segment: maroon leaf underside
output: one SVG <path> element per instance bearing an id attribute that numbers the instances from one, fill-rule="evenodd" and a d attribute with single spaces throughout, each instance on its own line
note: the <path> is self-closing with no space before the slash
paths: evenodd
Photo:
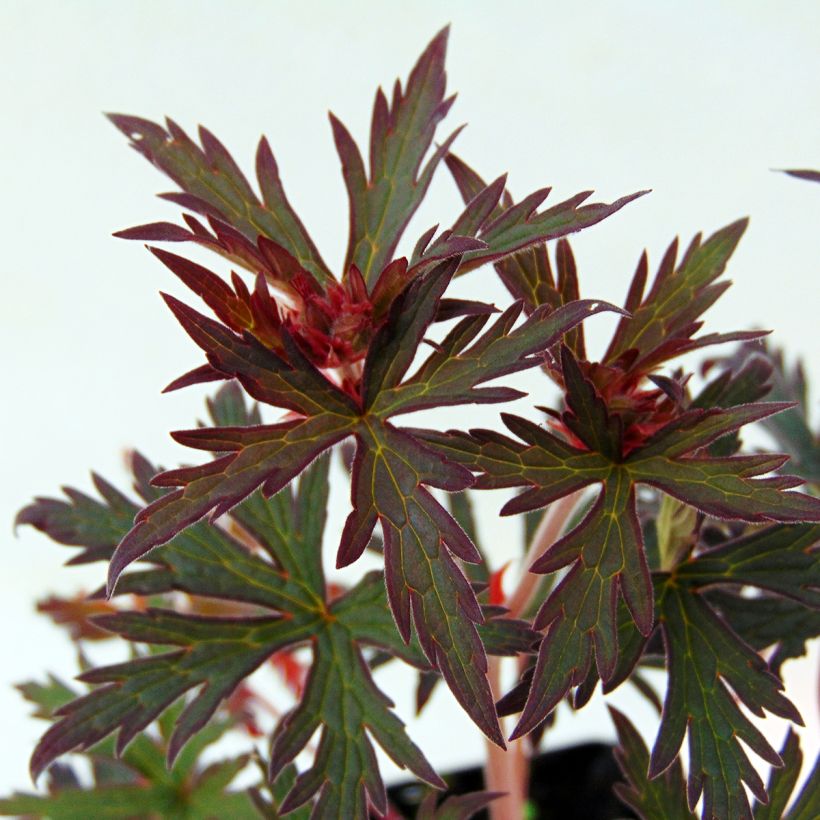
<path id="1" fill-rule="evenodd" d="M 793 177 L 804 180 L 820 183 L 820 171 L 808 169 L 789 169 L 782 172 L 785 173 Z"/>

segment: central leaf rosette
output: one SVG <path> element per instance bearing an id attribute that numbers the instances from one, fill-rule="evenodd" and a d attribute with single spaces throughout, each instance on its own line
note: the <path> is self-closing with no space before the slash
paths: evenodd
<path id="1" fill-rule="evenodd" d="M 234 274 L 232 288 L 207 269 L 168 252 L 155 250 L 156 255 L 209 305 L 220 321 L 208 318 L 168 295 L 165 299 L 190 336 L 206 353 L 207 365 L 182 378 L 184 383 L 205 379 L 237 379 L 256 400 L 290 411 L 279 424 L 244 427 L 204 427 L 173 434 L 181 443 L 218 454 L 211 463 L 160 473 L 152 483 L 172 490 L 142 510 L 112 557 L 109 576 L 110 590 L 125 567 L 208 514 L 219 517 L 260 487 L 267 496 L 279 491 L 320 454 L 351 435 L 356 442 L 351 491 L 353 508 L 341 537 L 337 564 L 349 564 L 362 554 L 378 522 L 384 535 L 385 575 L 388 597 L 401 636 L 409 641 L 412 624 L 430 663 L 442 673 L 459 701 L 490 738 L 504 745 L 486 675 L 486 657 L 476 626 L 484 620 L 474 592 L 454 558 L 474 563 L 481 559 L 472 542 L 426 487 L 458 491 L 473 483 L 472 472 L 431 450 L 413 434 L 393 426 L 392 417 L 419 409 L 453 404 L 506 401 L 521 394 L 508 388 L 479 386 L 484 382 L 543 362 L 543 352 L 589 315 L 611 308 L 600 302 L 574 302 L 556 310 L 540 309 L 516 325 L 522 306 L 516 304 L 487 325 L 491 309 L 486 305 L 443 303 L 443 296 L 462 259 L 457 255 L 415 272 L 406 285 L 408 266 L 403 260 L 389 264 L 370 292 L 354 270 L 344 283 L 308 289 L 306 270 L 290 278 L 306 296 L 283 309 L 274 299 L 261 272 L 251 293 Z M 466 313 L 410 379 L 406 375 L 429 328 L 438 316 Z M 340 328 L 356 332 L 342 339 Z M 354 320 L 345 326 L 345 309 Z"/>
<path id="2" fill-rule="evenodd" d="M 233 273 L 231 286 L 209 270 L 178 255 L 154 248 L 155 255 L 204 300 L 224 324 L 236 334 L 247 333 L 287 362 L 289 357 L 284 335 L 288 336 L 305 358 L 333 383 L 355 399 L 359 399 L 363 363 L 376 332 L 384 325 L 393 301 L 417 271 L 408 271 L 407 259 L 396 259 L 382 271 L 370 293 L 357 267 L 352 266 L 341 282 L 331 278 L 323 284 L 282 248 L 273 248 L 272 243 L 266 243 L 269 255 L 274 255 L 278 263 L 257 274 L 252 291 L 238 274 Z M 220 377 L 219 373 L 212 367 L 198 369 L 170 384 L 170 389 Z M 489 306 L 462 303 L 479 312 L 491 312 Z"/>
<path id="3" fill-rule="evenodd" d="M 486 654 L 477 630 L 483 616 L 459 563 L 479 559 L 474 545 L 427 487 L 458 491 L 473 482 L 472 472 L 435 451 L 412 432 L 393 425 L 396 415 L 448 405 L 510 401 L 522 393 L 485 382 L 544 363 L 547 350 L 589 315 L 612 308 L 604 303 L 576 301 L 533 309 L 518 302 L 489 322 L 494 306 L 444 298 L 452 277 L 598 223 L 641 194 L 590 205 L 586 191 L 539 211 L 551 189 L 541 188 L 515 204 L 506 192 L 504 176 L 477 188 L 450 229 L 432 228 L 419 237 L 408 260 L 395 257 L 399 242 L 459 130 L 434 147 L 435 131 L 455 100 L 445 94 L 446 29 L 429 44 L 404 85 L 397 82 L 390 99 L 379 89 L 373 111 L 367 165 L 347 129 L 332 114 L 330 119 L 350 205 L 350 234 L 340 279 L 334 276 L 286 196 L 273 153 L 263 137 L 256 152 L 256 190 L 218 139 L 202 127 L 197 144 L 171 119 L 163 126 L 134 116 L 110 115 L 135 149 L 177 183 L 182 190 L 161 196 L 185 208 L 185 227 L 164 221 L 119 232 L 120 236 L 152 242 L 192 242 L 213 251 L 255 277 L 252 284 L 234 271 L 227 282 L 207 268 L 164 250 L 152 250 L 213 312 L 213 320 L 171 296 L 164 298 L 206 357 L 206 363 L 173 381 L 168 390 L 206 381 L 235 379 L 252 399 L 287 412 L 278 423 L 197 428 L 173 434 L 179 442 L 215 454 L 211 462 L 161 473 L 153 483 L 170 490 L 143 509 L 111 557 L 109 593 L 124 569 L 205 516 L 220 517 L 260 488 L 268 497 L 287 485 L 323 452 L 351 436 L 356 442 L 351 494 L 353 508 L 339 542 L 338 564 L 351 563 L 362 553 L 377 523 L 384 536 L 385 584 L 399 633 L 406 641 L 414 630 L 430 662 L 443 674 L 460 703 L 487 735 L 503 746 L 492 694 L 486 678 Z M 412 376 L 407 374 L 434 321 L 459 319 Z"/>

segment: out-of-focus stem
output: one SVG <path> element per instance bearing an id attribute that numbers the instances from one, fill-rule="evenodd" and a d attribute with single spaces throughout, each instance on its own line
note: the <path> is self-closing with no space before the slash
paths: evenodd
<path id="1" fill-rule="evenodd" d="M 671 572 L 683 561 L 692 548 L 696 540 L 697 510 L 667 495 L 662 495 L 660 507 L 656 522 L 656 527 L 661 571 Z"/>
<path id="2" fill-rule="evenodd" d="M 519 820 L 523 818 L 528 791 L 529 769 L 529 742 L 525 737 L 509 744 L 506 752 L 489 741 L 486 742 L 487 753 L 484 775 L 485 789 L 492 791 L 506 792 L 506 796 L 493 801 L 489 807 L 492 820 Z M 528 571 L 533 562 L 560 536 L 582 493 L 578 491 L 552 503 L 542 518 L 536 530 L 524 560 L 524 571 L 516 589 L 507 601 L 508 617 L 519 617 L 526 612 L 543 578 Z M 501 696 L 501 659 L 494 657 L 489 659 L 488 678 L 496 700 Z"/>
<path id="3" fill-rule="evenodd" d="M 484 771 L 484 786 L 486 790 L 507 793 L 494 801 L 488 806 L 492 820 L 520 820 L 525 816 L 524 811 L 528 789 L 528 757 L 525 746 L 526 738 L 509 742 L 506 752 L 490 741 L 486 740 L 487 754 Z M 501 658 L 490 657 L 488 668 L 488 678 L 496 700 L 501 694 L 501 685 L 500 676 Z"/>
<path id="4" fill-rule="evenodd" d="M 583 491 L 577 491 L 554 502 L 550 506 L 539 523 L 523 563 L 524 571 L 517 588 L 506 603 L 509 610 L 508 617 L 518 618 L 525 612 L 544 577 L 527 571 L 534 562 L 561 534 Z"/>

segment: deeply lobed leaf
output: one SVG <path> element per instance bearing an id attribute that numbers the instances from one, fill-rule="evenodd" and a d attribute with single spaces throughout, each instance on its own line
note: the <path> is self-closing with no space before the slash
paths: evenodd
<path id="1" fill-rule="evenodd" d="M 109 570 L 109 590 L 124 568 L 205 515 L 220 516 L 259 488 L 268 496 L 283 487 L 315 457 L 350 434 L 358 442 L 352 489 L 353 510 L 341 537 L 338 564 L 348 564 L 360 555 L 378 521 L 385 537 L 385 575 L 391 607 L 402 635 L 408 640 L 411 616 L 427 658 L 445 677 L 460 703 L 491 738 L 503 744 L 485 674 L 486 658 L 475 627 L 483 618 L 473 591 L 449 553 L 471 562 L 480 557 L 452 517 L 432 498 L 425 486 L 459 491 L 472 481 L 470 472 L 431 451 L 411 434 L 395 429 L 387 418 L 418 406 L 504 400 L 511 394 L 502 388 L 478 388 L 477 384 L 540 362 L 539 354 L 589 315 L 611 308 L 604 303 L 574 302 L 547 316 L 541 313 L 514 329 L 515 311 L 503 315 L 482 335 L 474 317 L 461 320 L 474 326 L 470 348 L 452 344 L 444 357 L 436 352 L 409 381 L 402 381 L 427 328 L 435 319 L 445 290 L 460 260 L 447 259 L 411 281 L 394 300 L 386 323 L 375 337 L 366 358 L 358 398 L 341 391 L 282 336 L 288 361 L 259 344 L 249 332 L 238 333 L 172 299 L 171 306 L 195 342 L 207 352 L 210 367 L 227 377 L 236 377 L 253 397 L 300 414 L 291 421 L 247 427 L 200 428 L 174 434 L 183 444 L 223 454 L 205 465 L 166 472 L 154 478 L 155 485 L 176 488 L 139 512 L 135 525 L 116 548 Z"/>
<path id="2" fill-rule="evenodd" d="M 652 586 L 635 504 L 635 485 L 650 484 L 684 502 L 716 515 L 754 522 L 817 520 L 820 516 L 820 501 L 807 495 L 782 492 L 794 483 L 786 479 L 754 477 L 782 464 L 782 458 L 766 456 L 715 458 L 692 453 L 745 424 L 783 408 L 779 405 L 747 405 L 729 409 L 690 411 L 660 430 L 644 446 L 621 458 L 618 431 L 593 385 L 582 374 L 569 351 L 564 348 L 562 360 L 568 407 L 561 420 L 581 447 L 568 444 L 554 434 L 520 418 L 505 416 L 505 422 L 521 441 L 486 431 L 425 435 L 426 440 L 447 456 L 480 473 L 478 487 L 521 486 L 526 490 L 508 503 L 502 512 L 520 512 L 535 509 L 596 482 L 603 486 L 596 500 L 580 524 L 552 545 L 532 566 L 534 572 L 553 572 L 566 566 L 570 569 L 539 611 L 535 626 L 547 629 L 539 654 L 527 702 L 514 737 L 536 729 L 568 691 L 588 678 L 593 660 L 605 686 L 614 678 L 619 658 L 616 611 L 619 597 L 623 597 L 640 634 L 649 635 L 654 625 Z"/>
<path id="3" fill-rule="evenodd" d="M 687 731 L 689 738 L 690 757 L 688 795 L 691 808 L 704 793 L 704 817 L 752 817 L 743 781 L 763 804 L 767 794 L 738 739 L 775 766 L 781 766 L 780 758 L 737 705 L 737 700 L 759 717 L 765 710 L 799 723 L 803 722 L 793 705 L 781 694 L 783 683 L 757 652 L 775 640 L 758 631 L 760 616 L 784 615 L 779 604 L 789 610 L 804 609 L 808 626 L 817 632 L 817 589 L 820 584 L 820 565 L 817 561 L 820 531 L 817 525 L 775 525 L 697 552 L 669 575 L 658 574 L 658 619 L 665 644 L 670 678 L 661 726 L 652 756 L 650 777 L 662 771 L 674 759 Z M 728 585 L 753 586 L 791 599 L 749 596 L 741 600 L 719 588 Z M 776 638 L 783 634 L 785 621 L 777 622 Z"/>
<path id="4" fill-rule="evenodd" d="M 31 758 L 31 774 L 35 779 L 52 760 L 77 748 L 85 750 L 118 728 L 117 751 L 121 752 L 129 742 L 164 710 L 190 689 L 203 687 L 179 717 L 167 752 L 172 761 L 187 740 L 206 723 L 217 707 L 240 683 L 277 650 L 309 639 L 316 624 L 308 617 L 232 619 L 199 617 L 162 610 L 150 610 L 144 613 L 127 613 L 101 617 L 100 625 L 132 641 L 181 646 L 180 651 L 143 658 L 93 670 L 80 676 L 85 682 L 103 685 L 65 707 L 58 713 L 61 719 L 45 733 Z"/>
<path id="5" fill-rule="evenodd" d="M 807 608 L 796 601 L 765 594 L 760 594 L 752 598 L 744 597 L 715 589 L 705 591 L 705 596 L 709 602 L 731 625 L 734 631 L 747 643 L 759 652 L 773 647 L 773 651 L 768 657 L 769 669 L 779 676 L 782 664 L 788 659 L 801 657 L 806 654 L 808 641 L 820 635 L 820 621 L 815 610 Z"/>
<path id="6" fill-rule="evenodd" d="M 583 204 L 593 192 L 583 192 L 541 212 L 536 211 L 550 193 L 550 188 L 539 189 L 515 205 L 504 187 L 505 176 L 486 186 L 480 176 L 455 155 L 448 154 L 447 163 L 467 207 L 450 230 L 445 232 L 428 248 L 418 248 L 413 260 L 420 265 L 453 237 L 464 235 L 478 237 L 486 247 L 466 252 L 461 271 L 465 272 L 491 261 L 515 300 L 523 300 L 528 311 L 544 305 L 556 307 L 578 298 L 577 279 L 568 245 L 559 243 L 558 258 L 559 279 L 556 287 L 546 250 L 546 241 L 563 237 L 598 223 L 648 192 L 644 191 L 623 197 L 612 203 Z"/>
<path id="7" fill-rule="evenodd" d="M 806 607 L 820 610 L 820 525 L 779 525 L 758 529 L 698 555 L 697 559 L 684 564 L 678 569 L 678 576 L 691 586 L 704 587 L 714 584 L 726 585 L 753 586 L 796 601 Z"/>
<path id="8" fill-rule="evenodd" d="M 63 752 L 90 746 L 119 729 L 118 746 L 127 755 L 138 731 L 159 714 L 166 713 L 184 692 L 194 690 L 194 696 L 178 717 L 169 744 L 169 755 L 185 754 L 185 747 L 204 726 L 220 703 L 277 649 L 311 643 L 314 657 L 306 687 L 306 719 L 327 736 L 321 758 L 294 785 L 291 808 L 321 792 L 313 811 L 318 816 L 361 816 L 368 803 L 383 807 L 383 791 L 368 735 L 380 743 L 399 765 L 405 765 L 432 784 L 442 785 L 417 748 L 410 742 L 384 696 L 377 690 L 364 661 L 363 646 L 385 649 L 421 669 L 431 668 L 418 640 L 404 644 L 388 611 L 383 575 L 375 571 L 331 605 L 325 601 L 321 551 L 328 488 L 326 459 L 320 459 L 302 476 L 296 493 L 288 488 L 267 500 L 256 492 L 233 509 L 228 530 L 201 522 L 189 527 L 149 555 L 154 568 L 129 572 L 121 578 L 117 593 L 155 594 L 175 590 L 228 602 L 240 601 L 267 609 L 266 615 L 237 618 L 191 616 L 159 610 L 115 614 L 98 620 L 98 624 L 133 642 L 181 647 L 177 650 L 87 672 L 84 679 L 97 686 L 91 693 L 66 705 L 73 693 L 45 700 L 66 706 L 37 749 L 31 765 L 37 773 Z M 488 608 L 478 632 L 488 652 L 503 654 L 526 650 L 535 636 L 524 622 L 497 618 L 498 611 Z M 274 768 L 278 772 L 309 740 L 295 730 L 304 720 L 294 712 L 277 734 Z M 234 387 L 227 385 L 210 405 L 213 419 L 245 422 L 258 418 L 255 410 L 248 411 Z M 108 508 L 80 498 L 66 508 L 82 532 L 89 518 Z M 155 471 L 143 458 L 133 459 L 139 490 L 148 499 L 163 495 L 146 482 Z M 252 537 L 267 553 L 270 561 L 250 552 L 229 533 Z M 128 526 L 126 518 L 104 546 L 109 553 Z M 48 517 L 34 506 L 32 519 L 49 534 Z M 119 493 L 115 502 L 136 511 L 138 506 Z M 348 764 L 353 758 L 360 762 L 359 769 Z M 347 721 L 339 724 L 340 707 Z M 56 502 L 44 500 L 46 511 Z"/>
<path id="9" fill-rule="evenodd" d="M 684 735 L 688 730 L 690 762 L 687 793 L 689 806 L 693 809 L 702 792 L 704 796 L 703 817 L 752 818 L 751 811 L 743 784 L 762 802 L 767 800 L 764 784 L 750 762 L 740 740 L 774 766 L 782 766 L 781 759 L 762 734 L 740 710 L 735 697 L 756 715 L 763 716 L 765 710 L 798 723 L 802 721 L 796 709 L 781 693 L 783 685 L 768 669 L 761 657 L 742 641 L 697 592 L 671 579 L 662 584 L 658 599 L 659 621 L 666 646 L 669 681 L 661 725 L 652 755 L 650 778 L 664 771 L 676 757 Z"/>
<path id="10" fill-rule="evenodd" d="M 155 738 L 145 734 L 138 736 L 120 756 L 116 756 L 113 742 L 109 738 L 92 746 L 87 753 L 92 779 L 92 787 L 84 788 L 70 765 L 53 764 L 48 771 L 48 795 L 17 793 L 0 801 L 0 815 L 44 816 L 74 820 L 83 817 L 133 817 L 135 812 L 141 815 L 181 818 L 213 813 L 240 818 L 257 818 L 247 791 L 228 788 L 248 762 L 247 756 L 218 761 L 206 767 L 199 765 L 199 759 L 204 750 L 220 739 L 234 723 L 224 715 L 212 722 L 168 768 L 165 763 L 165 720 L 160 721 L 160 738 Z M 36 715 L 52 720 L 57 719 L 51 710 L 54 705 L 68 705 L 77 694 L 52 676 L 46 685 L 30 684 L 20 687 L 26 697 L 41 706 Z"/>
<path id="11" fill-rule="evenodd" d="M 604 357 L 604 363 L 612 363 L 625 356 L 629 356 L 631 369 L 647 371 L 670 358 L 703 346 L 742 338 L 749 334 L 714 334 L 696 339 L 691 338 L 700 327 L 699 317 L 729 286 L 730 282 L 718 282 L 749 221 L 742 219 L 720 230 L 703 242 L 699 234 L 692 241 L 676 268 L 677 240 L 670 245 L 647 294 L 643 294 L 647 276 L 647 260 L 644 254 L 633 279 L 627 299 L 626 308 L 632 315 L 621 320 Z"/>
<path id="12" fill-rule="evenodd" d="M 615 751 L 615 758 L 627 782 L 615 786 L 615 793 L 623 802 L 637 812 L 639 816 L 648 820 L 662 817 L 666 820 L 692 820 L 695 816 L 687 805 L 684 788 L 684 777 L 680 762 L 676 760 L 660 775 L 652 779 L 648 779 L 649 753 L 641 736 L 626 716 L 610 705 L 609 711 L 616 728 L 619 744 Z"/>
<path id="13" fill-rule="evenodd" d="M 415 65 L 404 89 L 397 79 L 390 104 L 381 88 L 377 91 L 371 123 L 369 172 L 365 170 L 364 162 L 349 132 L 335 116 L 330 115 L 336 146 L 340 157 L 350 205 L 350 232 L 344 270 L 354 266 L 361 272 L 367 284 L 372 286 L 378 274 L 392 258 L 404 229 L 426 193 L 434 172 L 458 132 L 451 135 L 422 168 L 422 163 L 432 143 L 436 127 L 450 109 L 455 97 L 445 98 L 446 77 L 444 69 L 448 32 L 446 27 L 432 40 Z"/>
<path id="14" fill-rule="evenodd" d="M 184 208 L 209 217 L 217 236 L 213 239 L 195 219 L 188 222 L 193 231 L 162 223 L 121 232 L 122 236 L 152 241 L 199 241 L 235 259 L 241 259 L 252 271 L 272 264 L 266 259 L 264 243 L 259 244 L 259 237 L 266 238 L 285 250 L 322 283 L 333 277 L 285 195 L 276 162 L 266 138 L 260 140 L 256 160 L 256 171 L 262 199 L 258 196 L 226 149 L 212 133 L 200 127 L 201 148 L 170 118 L 165 128 L 146 119 L 122 114 L 109 114 L 109 120 L 131 140 L 131 146 L 180 186 L 182 193 L 163 195 Z M 279 272 L 274 262 L 270 270 Z"/>

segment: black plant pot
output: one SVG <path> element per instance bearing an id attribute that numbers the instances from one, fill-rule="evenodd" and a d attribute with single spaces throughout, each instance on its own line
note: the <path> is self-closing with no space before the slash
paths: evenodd
<path id="1" fill-rule="evenodd" d="M 613 794 L 613 784 L 624 780 L 612 755 L 612 747 L 598 743 L 588 743 L 572 747 L 540 754 L 532 760 L 529 797 L 536 814 L 529 815 L 541 820 L 612 820 L 616 818 L 635 818 L 635 814 Z M 417 807 L 426 792 L 416 783 L 404 783 L 388 788 L 389 801 L 405 818 L 417 817 Z M 476 767 L 445 775 L 450 788 L 446 795 L 479 791 L 484 788 L 482 768 Z M 486 820 L 489 816 L 485 810 L 474 816 L 478 820 Z"/>

